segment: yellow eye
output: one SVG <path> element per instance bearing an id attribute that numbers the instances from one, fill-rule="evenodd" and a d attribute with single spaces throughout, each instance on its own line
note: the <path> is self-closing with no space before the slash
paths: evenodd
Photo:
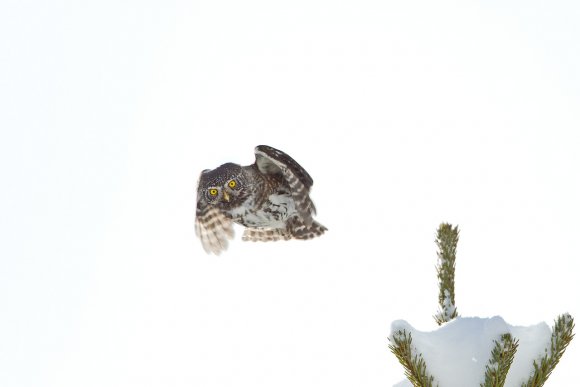
<path id="1" fill-rule="evenodd" d="M 237 184 L 235 180 L 231 180 L 228 182 L 228 186 L 231 188 L 235 188 Z"/>
<path id="2" fill-rule="evenodd" d="M 212 196 L 216 196 L 218 194 L 218 190 L 214 188 L 210 189 L 209 190 L 209 194 Z"/>

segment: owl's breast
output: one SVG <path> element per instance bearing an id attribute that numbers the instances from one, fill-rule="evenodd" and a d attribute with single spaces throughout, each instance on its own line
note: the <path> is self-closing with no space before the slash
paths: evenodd
<path id="1" fill-rule="evenodd" d="M 257 204 L 254 198 L 249 198 L 240 206 L 233 209 L 229 212 L 235 222 L 243 225 L 247 227 L 282 228 L 286 228 L 286 221 L 291 217 L 297 214 L 294 201 L 290 194 L 280 193 L 270 194 L 267 200 L 263 201 L 261 204 Z"/>

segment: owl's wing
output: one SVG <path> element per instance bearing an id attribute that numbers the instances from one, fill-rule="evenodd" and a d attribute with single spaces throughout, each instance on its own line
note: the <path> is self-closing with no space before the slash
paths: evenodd
<path id="1" fill-rule="evenodd" d="M 218 255 L 228 247 L 228 240 L 233 238 L 234 235 L 233 222 L 229 216 L 218 208 L 210 206 L 202 199 L 198 189 L 195 223 L 195 229 L 196 235 L 200 238 L 203 247 L 206 252 Z"/>
<path id="2" fill-rule="evenodd" d="M 303 220 L 307 224 L 311 224 L 313 220 L 312 217 L 316 212 L 315 206 L 309 196 L 310 190 L 313 184 L 313 180 L 303 167 L 298 164 L 295 160 L 285 153 L 272 147 L 264 145 L 260 145 L 255 148 L 256 164 L 261 173 L 268 174 L 276 174 L 281 173 L 291 189 L 292 194 L 297 210 Z"/>
<path id="3" fill-rule="evenodd" d="M 203 247 L 206 252 L 218 255 L 228 247 L 228 240 L 233 238 L 234 235 L 233 224 L 232 220 L 228 217 L 220 210 L 211 206 L 204 211 L 196 211 L 195 225 L 196 235 L 200 238 Z"/>

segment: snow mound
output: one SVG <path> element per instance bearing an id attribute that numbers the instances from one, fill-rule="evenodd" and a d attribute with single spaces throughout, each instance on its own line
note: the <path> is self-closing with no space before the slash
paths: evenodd
<path id="1" fill-rule="evenodd" d="M 428 372 L 440 386 L 452 387 L 478 386 L 484 381 L 486 366 L 490 358 L 495 341 L 499 341 L 502 334 L 509 333 L 520 342 L 505 383 L 505 387 L 515 387 L 526 381 L 533 372 L 533 361 L 543 356 L 550 343 L 551 330 L 545 322 L 526 327 L 509 325 L 499 315 L 491 318 L 465 317 L 459 317 L 434 331 L 424 332 L 414 329 L 408 322 L 401 320 L 394 321 L 391 326 L 391 342 L 394 333 L 404 330 L 411 334 L 414 351 L 422 355 L 426 363 Z M 395 385 L 400 387 L 412 385 L 403 382 Z"/>

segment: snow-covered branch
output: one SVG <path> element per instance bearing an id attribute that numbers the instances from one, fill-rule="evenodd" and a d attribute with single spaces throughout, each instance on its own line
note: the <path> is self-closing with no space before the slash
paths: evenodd
<path id="1" fill-rule="evenodd" d="M 574 319 L 567 313 L 557 318 L 551 331 L 547 324 L 543 322 L 534 326 L 520 327 L 508 325 L 500 316 L 489 318 L 467 317 L 458 317 L 454 289 L 455 261 L 459 230 L 449 224 L 441 224 L 438 230 L 436 242 L 439 249 L 438 253 L 437 274 L 439 282 L 439 303 L 440 309 L 435 317 L 437 324 L 446 324 L 433 332 L 422 332 L 415 329 L 404 320 L 398 320 L 392 323 L 389 348 L 403 366 L 408 380 L 415 387 L 431 387 L 439 384 L 443 387 L 463 387 L 468 386 L 493 387 L 542 387 L 562 356 L 573 337 Z M 488 359 L 484 370 L 481 360 Z"/>
<path id="2" fill-rule="evenodd" d="M 489 363 L 486 367 L 485 379 L 484 383 L 480 384 L 480 387 L 503 387 L 509 370 L 518 347 L 518 340 L 514 340 L 510 333 L 506 333 L 501 336 L 500 341 L 494 341 L 495 345 L 492 351 Z"/>
<path id="3" fill-rule="evenodd" d="M 574 320 L 570 314 L 565 314 L 557 317 L 552 331 L 551 339 L 549 351 L 546 347 L 546 354 L 538 361 L 534 361 L 534 372 L 527 382 L 522 384 L 522 387 L 539 387 L 543 386 L 553 370 L 558 363 L 568 345 L 574 336 L 573 332 L 574 324 Z"/>
<path id="4" fill-rule="evenodd" d="M 388 340 L 392 342 L 388 346 L 391 351 L 397 358 L 401 364 L 405 369 L 405 374 L 409 381 L 411 381 L 415 387 L 430 387 L 434 386 L 434 378 L 428 374 L 425 362 L 421 354 L 413 347 L 411 334 L 404 329 L 401 329 L 394 332 Z"/>

